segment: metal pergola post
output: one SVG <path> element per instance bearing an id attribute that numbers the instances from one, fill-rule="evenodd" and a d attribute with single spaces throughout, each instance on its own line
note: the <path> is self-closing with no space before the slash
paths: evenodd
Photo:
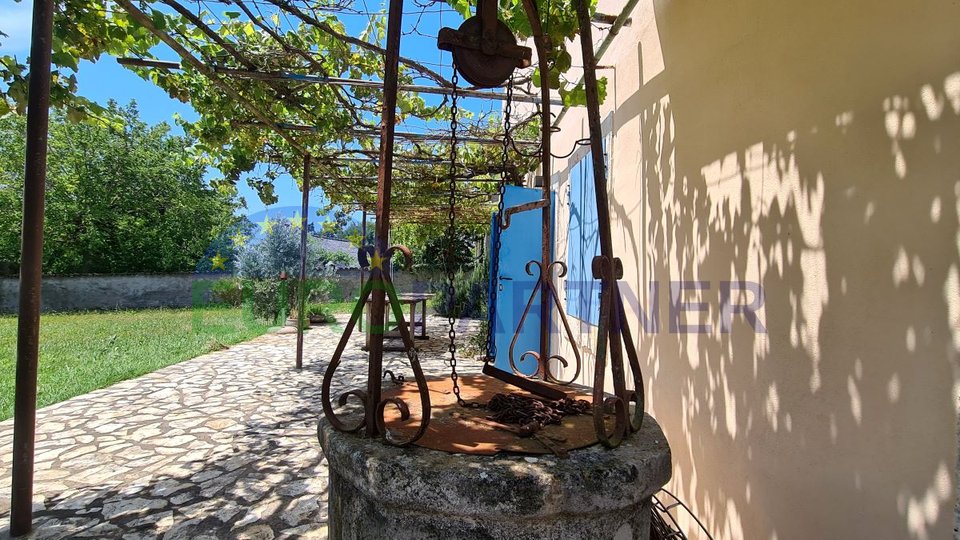
<path id="1" fill-rule="evenodd" d="M 34 0 L 30 62 L 22 229 L 14 415 L 10 533 L 14 537 L 28 534 L 32 528 L 32 510 L 37 388 L 42 272 L 44 211 L 50 90 L 54 0 Z"/>
<path id="2" fill-rule="evenodd" d="M 367 230 L 367 208 L 365 204 L 362 208 L 361 235 L 360 249 L 364 248 L 366 246 Z M 359 274 L 360 280 L 360 286 L 359 290 L 362 291 L 365 283 L 365 270 L 363 266 L 360 266 L 360 270 Z M 361 316 L 359 323 L 359 329 L 363 332 L 363 317 Z"/>
<path id="3" fill-rule="evenodd" d="M 374 260 L 370 280 L 379 281 L 379 286 L 373 286 L 370 309 L 370 326 L 367 332 L 372 334 L 369 344 L 369 358 L 367 384 L 365 433 L 369 437 L 380 435 L 377 422 L 378 406 L 381 400 L 381 388 L 386 296 L 384 274 L 389 272 L 389 268 L 380 267 L 382 254 L 386 254 L 389 246 L 391 200 L 399 65 L 399 61 L 403 0 L 390 0 L 387 29 L 386 55 L 384 61 L 384 86 L 378 178 L 378 186 L 375 230 L 376 234 Z"/>
<path id="4" fill-rule="evenodd" d="M 302 187 L 302 196 L 301 219 L 299 284 L 298 289 L 298 307 L 296 353 L 295 369 L 302 369 L 304 324 L 306 320 L 307 293 L 306 288 L 307 266 L 307 253 L 308 221 L 307 217 L 309 204 L 311 155 L 304 156 Z"/>
<path id="5" fill-rule="evenodd" d="M 394 137 L 406 140 L 410 142 L 446 142 L 450 139 L 448 134 L 424 133 L 394 131 Z M 285 122 L 275 122 L 267 125 L 277 130 L 312 133 L 318 133 L 323 131 L 322 127 Z M 458 137 L 458 142 L 490 145 L 503 145 L 502 139 L 464 135 Z M 350 128 L 347 132 L 358 137 L 376 137 L 376 131 Z M 540 142 L 531 140 L 515 139 L 510 142 L 516 146 L 538 146 Z M 246 122 L 237 122 L 236 125 L 245 125 L 254 126 L 265 125 L 260 121 L 248 121 Z M 549 103 L 544 108 L 549 111 Z M 548 87 L 543 93 L 549 93 Z"/>
<path id="6" fill-rule="evenodd" d="M 550 278 L 544 274 L 549 270 L 552 252 L 552 216 L 553 208 L 551 202 L 551 140 L 552 136 L 551 95 L 550 85 L 545 84 L 541 86 L 540 112 L 541 116 L 541 172 L 542 176 L 541 239 L 541 280 Z M 550 48 L 543 30 L 537 5 L 533 0 L 522 0 L 523 6 L 533 32 L 533 39 L 541 69 L 550 69 L 548 60 Z M 540 333 L 538 346 L 539 358 L 549 358 L 550 338 L 549 334 L 551 297 L 548 289 L 545 285 L 540 292 Z"/>

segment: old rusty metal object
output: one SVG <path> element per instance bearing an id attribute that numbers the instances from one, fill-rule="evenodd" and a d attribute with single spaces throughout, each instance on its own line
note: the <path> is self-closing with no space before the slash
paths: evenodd
<path id="1" fill-rule="evenodd" d="M 393 246 L 381 257 L 378 252 L 374 252 L 370 278 L 365 284 L 345 329 L 324 374 L 321 387 L 321 405 L 327 419 L 334 428 L 340 431 L 355 432 L 366 428 L 369 433 L 369 422 L 375 422 L 374 433 L 383 435 L 389 443 L 399 446 L 409 445 L 424 434 L 430 422 L 431 411 L 429 391 L 409 329 L 405 322 L 402 308 L 390 275 L 385 269 L 390 267 L 391 256 L 398 251 L 408 258 L 411 251 L 403 246 Z M 382 397 L 382 364 L 378 362 L 378 375 L 375 385 L 369 381 L 366 390 L 350 390 L 338 396 L 337 401 L 342 408 L 352 396 L 357 398 L 364 412 L 363 418 L 351 424 L 342 420 L 334 410 L 331 393 L 332 383 L 351 335 L 363 311 L 363 307 L 376 290 L 381 291 L 399 324 L 399 329 L 415 380 L 415 386 L 405 384 L 405 388 L 414 390 L 409 399 L 418 398 L 416 410 L 419 421 L 417 429 L 397 433 L 390 431 L 384 421 L 388 406 L 392 404 L 404 422 L 411 418 L 410 407 L 405 399 L 395 396 Z M 374 323 L 369 331 L 379 334 L 382 347 L 383 321 L 382 316 L 379 323 Z M 376 390 L 376 397 L 371 393 L 371 389 Z"/>
<path id="2" fill-rule="evenodd" d="M 494 363 L 487 361 L 484 365 L 482 372 L 486 375 L 496 378 L 506 383 L 536 395 L 549 399 L 561 399 L 566 396 L 565 392 L 553 386 L 508 372 L 495 367 Z"/>
<path id="3" fill-rule="evenodd" d="M 582 361 L 577 341 L 572 331 L 552 278 L 553 268 L 559 268 L 558 277 L 566 276 L 567 269 L 566 264 L 561 261 L 554 261 L 548 264 L 545 271 L 540 262 L 534 260 L 527 263 L 526 268 L 527 274 L 533 276 L 532 267 L 536 266 L 541 271 L 538 280 L 528 300 L 512 339 L 509 350 L 509 363 L 515 374 L 529 378 L 538 378 L 549 383 L 569 385 L 580 375 Z M 542 288 L 550 293 L 549 297 L 556 309 L 574 354 L 574 374 L 566 381 L 559 379 L 554 373 L 551 367 L 551 361 L 555 361 L 565 368 L 569 367 L 569 363 L 563 356 L 556 354 L 549 355 L 545 357 L 537 351 L 527 351 L 522 353 L 518 360 L 515 355 L 515 347 L 523 328 L 524 323 L 538 293 Z M 524 373 L 518 365 L 528 356 L 536 362 L 537 368 L 533 373 Z"/>
<path id="4" fill-rule="evenodd" d="M 558 457 L 565 458 L 569 456 L 569 451 L 562 445 L 552 437 L 543 435 L 538 432 L 534 432 L 532 437 Z"/>
<path id="5" fill-rule="evenodd" d="M 498 429 L 512 433 L 521 437 L 530 437 L 535 433 L 536 428 L 530 425 L 516 426 L 508 424 L 504 424 L 484 417 L 469 416 L 459 412 L 454 412 L 450 414 L 453 418 L 462 419 L 469 422 L 472 422 L 495 429 Z"/>
<path id="6" fill-rule="evenodd" d="M 559 400 L 549 400 L 517 393 L 505 393 L 494 395 L 487 404 L 486 408 L 491 414 L 486 419 L 502 424 L 518 425 L 522 434 L 530 435 L 548 425 L 561 423 L 565 417 L 586 414 L 592 412 L 592 407 L 588 401 L 566 397 Z"/>
<path id="7" fill-rule="evenodd" d="M 569 456 L 569 451 L 561 444 L 568 442 L 565 437 L 550 436 L 539 433 L 537 429 L 529 425 L 525 425 L 518 428 L 508 424 L 503 424 L 486 419 L 471 417 L 456 412 L 451 414 L 455 418 L 462 419 L 468 422 L 472 422 L 513 433 L 520 437 L 531 437 L 538 442 L 545 448 L 558 457 L 565 458 Z"/>
<path id="8" fill-rule="evenodd" d="M 364 248 L 357 253 L 361 268 L 369 262 L 371 274 L 368 281 L 364 284 L 351 316 L 324 374 L 321 387 L 321 405 L 328 421 L 336 430 L 353 432 L 363 429 L 368 437 L 383 436 L 388 443 L 399 446 L 409 445 L 424 434 L 430 422 L 431 415 L 430 396 L 409 327 L 404 320 L 403 311 L 391 278 L 391 258 L 397 250 L 403 255 L 408 266 L 413 258 L 410 250 L 403 246 L 388 246 L 390 223 L 394 149 L 403 0 L 390 0 L 387 28 L 387 38 L 383 80 L 384 82 L 377 198 L 376 242 L 372 249 Z M 383 397 L 382 379 L 383 375 L 384 326 L 387 304 L 392 309 L 415 378 L 416 392 L 409 398 L 418 398 L 419 421 L 416 429 L 399 434 L 389 431 L 383 418 L 388 414 L 397 415 L 406 422 L 411 417 L 409 404 L 402 398 L 394 396 Z M 370 314 L 372 338 L 369 342 L 367 384 L 364 390 L 354 389 L 340 395 L 337 401 L 342 407 L 351 396 L 358 397 L 363 408 L 363 419 L 352 424 L 343 422 L 334 411 L 331 399 L 332 382 L 347 344 L 368 300 L 372 298 Z M 367 252 L 372 255 L 372 260 L 366 261 Z M 395 412 L 389 414 L 388 407 L 392 405 Z"/>
<path id="9" fill-rule="evenodd" d="M 457 70 L 466 80 L 477 87 L 488 88 L 500 86 L 509 79 L 516 68 L 530 67 L 532 52 L 530 48 L 517 45 L 516 38 L 505 24 L 497 18 L 497 4 L 495 0 L 482 0 L 478 5 L 477 14 L 464 21 L 458 29 L 442 28 L 438 35 L 438 48 L 452 52 Z"/>
<path id="10" fill-rule="evenodd" d="M 400 374 L 399 375 L 395 374 L 392 370 L 384 370 L 383 375 L 384 380 L 389 377 L 392 384 L 399 385 L 404 383 L 405 379 L 404 375 Z"/>
<path id="11" fill-rule="evenodd" d="M 531 210 L 549 208 L 549 200 L 545 199 L 535 201 L 514 206 L 507 208 L 500 223 L 501 229 L 507 229 L 510 225 L 512 216 L 516 214 Z"/>
<path id="12" fill-rule="evenodd" d="M 443 377 L 427 378 L 427 385 L 433 398 L 431 422 L 424 435 L 415 441 L 415 445 L 447 452 L 486 455 L 491 455 L 501 452 L 512 452 L 526 454 L 554 454 L 561 456 L 571 450 L 596 444 L 597 440 L 590 415 L 565 416 L 559 424 L 549 424 L 538 430 L 528 430 L 520 426 L 500 423 L 489 419 L 490 412 L 483 408 L 461 408 L 450 389 L 449 379 Z M 481 375 L 461 375 L 460 380 L 462 396 L 469 401 L 486 403 L 496 394 L 515 393 L 529 395 L 497 379 Z M 410 383 L 394 388 L 384 389 L 384 397 L 409 400 L 412 404 L 408 412 L 412 417 L 417 415 L 415 396 L 417 391 Z M 397 412 L 389 412 L 384 416 L 386 428 L 398 433 L 414 429 Z M 589 400 L 590 388 L 572 385 L 564 388 L 566 397 Z"/>
<path id="13" fill-rule="evenodd" d="M 642 425 L 644 402 L 642 374 L 630 331 L 618 282 L 623 275 L 622 262 L 614 256 L 607 185 L 607 168 L 603 150 L 600 105 L 589 6 L 585 0 L 574 1 L 579 24 L 591 154 L 593 164 L 600 246 L 600 255 L 593 260 L 593 276 L 601 281 L 600 316 L 594 370 L 593 396 L 594 410 L 594 427 L 601 442 L 608 447 L 616 447 L 632 432 L 639 430 Z M 608 342 L 614 397 L 606 397 L 604 391 Z M 601 411 L 601 405 L 614 408 L 616 421 L 613 431 L 607 431 L 607 422 Z M 628 391 L 625 378 L 623 353 L 625 348 L 633 378 L 634 390 Z M 630 401 L 636 404 L 633 418 L 629 418 Z"/>

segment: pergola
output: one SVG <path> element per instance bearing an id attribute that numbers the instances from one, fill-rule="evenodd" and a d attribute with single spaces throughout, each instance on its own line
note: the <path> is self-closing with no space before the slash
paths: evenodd
<path id="1" fill-rule="evenodd" d="M 421 145 L 446 142 L 448 133 L 397 131 L 397 94 L 404 92 L 450 96 L 455 86 L 426 65 L 399 55 L 401 0 L 390 0 L 386 47 L 341 33 L 292 0 L 266 0 L 251 7 L 241 0 L 225 0 L 226 4 L 239 8 L 260 33 L 270 37 L 278 48 L 298 59 L 311 74 L 261 68 L 257 60 L 227 40 L 177 0 L 157 1 L 186 20 L 218 47 L 218 54 L 192 43 L 188 36 L 168 32 L 131 0 L 113 0 L 131 18 L 179 56 L 179 61 L 121 57 L 121 63 L 143 69 L 164 71 L 189 69 L 204 76 L 209 84 L 244 111 L 248 118 L 237 126 L 271 132 L 301 161 L 302 207 L 300 282 L 306 278 L 307 211 L 311 186 L 318 186 L 340 203 L 365 211 L 375 208 L 378 249 L 384 250 L 391 223 L 391 208 L 404 207 L 404 219 L 413 222 L 435 222 L 445 213 L 435 210 L 451 192 L 439 188 L 449 180 L 450 159 Z M 11 535 L 26 534 L 31 528 L 43 238 L 44 195 L 48 117 L 50 105 L 54 1 L 34 0 L 29 87 L 16 376 L 13 485 Z M 495 136 L 477 126 L 468 126 L 458 139 L 468 144 L 512 147 L 517 162 L 508 167 L 464 162 L 455 175 L 457 201 L 474 201 L 460 216 L 465 222 L 488 223 L 494 182 L 516 182 L 539 161 L 545 199 L 549 200 L 551 108 L 562 104 L 551 96 L 550 85 L 542 85 L 539 96 L 519 93 L 513 99 L 540 105 L 531 117 L 515 124 L 520 128 L 533 119 L 540 120 L 540 140 L 515 139 L 512 132 Z M 383 81 L 329 77 L 316 57 L 292 42 L 257 15 L 262 4 L 351 46 L 384 57 Z M 351 143 L 326 147 L 308 139 L 318 128 L 278 117 L 250 97 L 243 85 L 254 85 L 292 107 L 306 110 L 289 92 L 305 85 L 327 88 L 352 114 L 356 124 L 343 132 Z M 593 151 L 599 151 L 599 105 L 593 69 L 585 69 Z M 524 0 L 523 5 L 533 25 L 533 38 L 541 59 L 548 49 L 533 0 Z M 344 92 L 345 88 L 382 89 L 382 103 L 373 104 Z M 507 95 L 499 91 L 459 89 L 463 97 L 503 101 Z M 400 65 L 434 84 L 430 85 L 400 83 Z M 596 14 L 592 20 L 618 29 L 627 22 L 627 9 L 619 18 Z M 372 319 L 382 320 L 386 306 L 383 291 L 373 294 Z M 372 348 L 370 372 L 379 378 L 381 345 Z M 296 366 L 302 367 L 303 327 L 298 324 Z M 376 130 L 367 124 L 367 116 L 378 108 L 382 118 Z M 541 209 L 545 230 L 549 228 L 550 210 L 547 204 L 529 209 Z M 609 230 L 602 243 L 605 256 L 612 257 Z M 534 147 L 538 157 L 533 159 L 517 147 Z M 547 349 L 547 333 L 541 332 L 541 354 Z M 544 241 L 542 259 L 549 263 L 549 246 Z M 591 26 L 584 7 L 580 25 Z M 405 141 L 399 152 L 394 143 L 397 138 Z M 271 149 L 266 148 L 263 156 L 269 161 Z M 376 421 L 366 425 L 376 433 Z"/>

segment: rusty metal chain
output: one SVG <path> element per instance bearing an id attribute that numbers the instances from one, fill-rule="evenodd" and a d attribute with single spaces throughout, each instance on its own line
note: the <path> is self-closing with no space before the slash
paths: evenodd
<path id="1" fill-rule="evenodd" d="M 454 62 L 452 79 L 450 132 L 451 130 L 450 149 L 447 243 L 446 250 L 447 305 L 448 313 L 448 336 L 449 340 L 448 349 L 450 356 L 448 361 L 451 371 L 450 377 L 453 385 L 453 392 L 459 405 L 463 406 L 467 405 L 461 396 L 457 370 L 456 343 L 456 321 L 453 312 L 456 298 L 455 291 L 455 252 L 454 248 L 456 233 L 456 194 L 457 158 L 459 115 L 458 104 L 458 89 L 459 77 L 455 60 Z"/>
<path id="2" fill-rule="evenodd" d="M 559 424 L 565 416 L 590 414 L 592 410 L 592 404 L 586 400 L 580 399 L 565 398 L 557 401 L 546 400 L 519 394 L 505 394 L 501 393 L 493 396 L 485 407 L 493 414 L 489 418 L 499 423 L 525 426 L 527 430 L 534 431 L 541 429 L 546 425 Z"/>
<path id="3" fill-rule="evenodd" d="M 499 285 L 499 256 L 502 245 L 501 226 L 505 203 L 505 190 L 508 179 L 509 149 L 512 145 L 511 122 L 513 99 L 513 77 L 511 76 L 507 84 L 504 112 L 504 132 L 502 144 L 502 156 L 500 178 L 498 185 L 498 202 L 495 227 L 497 228 L 496 242 L 491 251 L 491 292 L 489 296 L 489 320 L 485 345 L 484 362 L 494 361 L 496 356 L 496 309 Z"/>

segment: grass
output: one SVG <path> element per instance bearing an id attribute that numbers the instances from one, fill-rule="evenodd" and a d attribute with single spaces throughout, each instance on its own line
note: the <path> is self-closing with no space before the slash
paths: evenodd
<path id="1" fill-rule="evenodd" d="M 268 325 L 243 314 L 240 308 L 218 307 L 54 314 L 45 314 L 41 320 L 40 357 L 38 379 L 38 407 L 46 406 L 213 351 L 219 350 L 262 334 L 268 329 Z M 0 317 L 0 421 L 12 416 L 14 392 L 17 318 L 12 316 Z"/>
<path id="2" fill-rule="evenodd" d="M 330 310 L 331 313 L 352 313 L 353 310 L 356 304 L 356 301 L 350 301 L 346 302 L 340 302 L 324 303 L 324 307 Z"/>

